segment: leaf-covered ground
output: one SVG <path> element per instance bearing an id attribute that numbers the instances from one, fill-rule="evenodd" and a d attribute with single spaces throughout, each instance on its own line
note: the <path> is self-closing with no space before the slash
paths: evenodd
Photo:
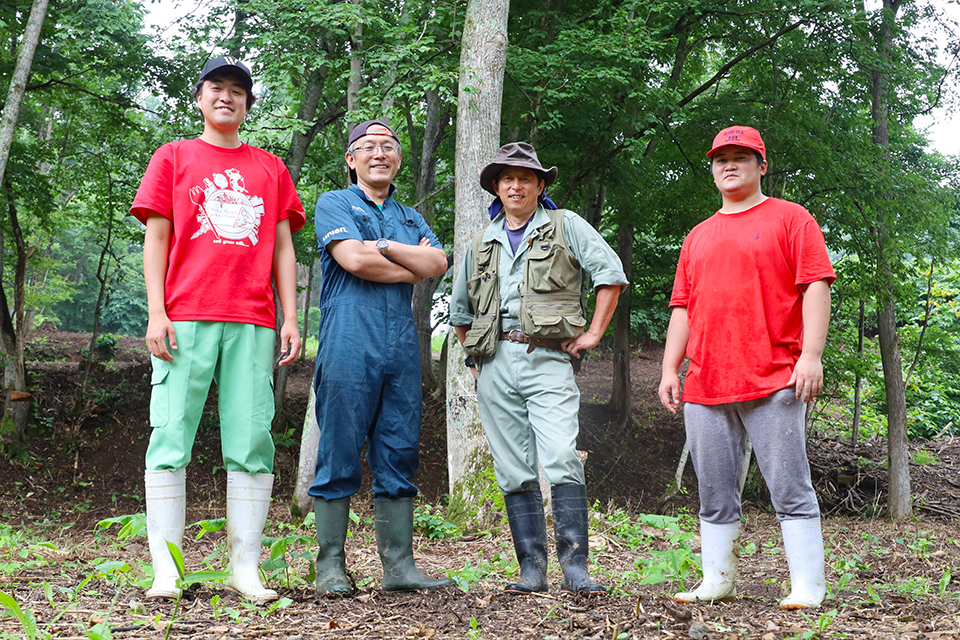
<path id="1" fill-rule="evenodd" d="M 552 593 L 533 597 L 505 596 L 500 589 L 516 570 L 508 529 L 502 520 L 483 533 L 436 541 L 427 536 L 438 528 L 426 507 L 441 504 L 446 485 L 443 405 L 428 401 L 422 441 L 420 532 L 416 541 L 421 570 L 435 576 L 450 575 L 461 585 L 433 593 L 387 594 L 379 591 L 381 572 L 374 542 L 368 489 L 353 502 L 358 519 L 348 544 L 348 566 L 358 589 L 354 598 L 317 598 L 308 581 L 311 530 L 291 515 L 289 506 L 303 412 L 313 369 L 309 362 L 294 368 L 288 390 L 286 422 L 278 428 L 277 482 L 267 535 L 290 543 L 283 559 L 263 559 L 282 601 L 272 608 L 247 605 L 211 582 L 193 585 L 175 613 L 175 604 L 143 600 L 149 558 L 144 538 L 119 539 L 119 525 L 97 532 L 97 520 L 142 512 L 142 463 L 147 434 L 148 365 L 139 339 L 122 339 L 115 361 L 97 366 L 92 393 L 82 404 L 75 401 L 78 381 L 77 353 L 89 337 L 49 333 L 31 347 L 38 426 L 22 459 L 0 464 L 0 477 L 7 489 L 0 498 L 0 593 L 9 594 L 22 610 L 23 621 L 10 612 L 0 618 L 0 637 L 31 637 L 23 624 L 35 618 L 38 638 L 164 638 L 182 638 L 763 638 L 846 637 L 869 638 L 960 638 L 960 530 L 955 515 L 960 512 L 960 444 L 949 438 L 922 445 L 927 463 L 912 465 L 918 519 L 901 525 L 851 514 L 884 514 L 884 449 L 880 441 L 853 445 L 814 434 L 809 445 L 812 465 L 825 514 L 830 599 L 816 612 L 781 612 L 776 605 L 788 586 L 778 523 L 769 512 L 762 481 L 753 475 L 748 484 L 742 567 L 736 604 L 675 605 L 668 595 L 695 581 L 691 561 L 700 550 L 693 526 L 696 503 L 695 479 L 689 466 L 683 478 L 684 491 L 662 505 L 660 500 L 675 473 L 683 438 L 680 420 L 660 410 L 655 395 L 660 353 L 656 345 L 639 351 L 633 361 L 634 424 L 619 426 L 605 405 L 610 389 L 609 360 L 590 358 L 579 380 L 583 398 L 580 447 L 587 451 L 588 488 L 597 503 L 591 529 L 594 576 L 612 587 L 608 597 L 578 598 L 559 595 L 560 567 L 551 565 Z M 219 461 L 216 421 L 205 418 L 188 476 L 188 523 L 223 517 L 224 474 Z M 183 545 L 188 571 L 222 567 L 223 533 L 214 531 L 194 540 L 201 527 L 191 527 Z M 668 520 L 651 518 L 661 505 Z"/>
<path id="2" fill-rule="evenodd" d="M 680 584 L 640 585 L 645 573 L 637 565 L 668 561 L 684 544 L 670 543 L 670 536 L 649 525 L 623 525 L 626 514 L 622 512 L 595 518 L 593 530 L 594 575 L 613 587 L 611 596 L 579 598 L 557 594 L 559 567 L 551 566 L 552 593 L 533 597 L 506 596 L 499 590 L 514 570 L 508 532 L 500 526 L 487 535 L 435 541 L 422 537 L 417 540 L 420 569 L 434 576 L 451 575 L 467 590 L 451 586 L 434 593 L 386 594 L 379 590 L 381 574 L 370 525 L 361 520 L 348 544 L 348 567 L 359 588 L 354 598 L 322 599 L 296 576 L 287 587 L 278 574 L 269 582 L 285 600 L 276 608 L 248 606 L 213 584 L 198 584 L 187 592 L 169 637 L 184 638 L 759 638 L 847 637 L 870 638 L 960 638 L 959 590 L 950 575 L 957 571 L 960 544 L 955 524 L 915 522 L 897 526 L 874 521 L 831 519 L 826 522 L 829 598 L 818 612 L 783 612 L 776 606 L 786 587 L 787 573 L 775 518 L 765 514 L 749 514 L 744 529 L 744 551 L 737 603 L 710 605 L 678 605 L 668 597 Z M 35 615 L 42 637 L 82 638 L 99 623 L 108 624 L 115 638 L 163 638 L 174 613 L 174 603 L 145 601 L 142 589 L 130 583 L 140 577 L 149 558 L 142 542 L 123 545 L 110 533 L 98 536 L 71 536 L 55 542 L 57 549 L 33 545 L 4 549 L 4 564 L 23 563 L 19 570 L 4 571 L 4 590 Z M 185 542 L 188 570 L 202 568 L 202 559 L 222 553 L 222 537 L 209 533 L 198 541 Z M 17 638 L 22 631 L 20 622 L 9 615 L 0 621 L 0 630 Z M 287 559 L 301 576 L 307 567 L 290 555 Z M 278 505 L 273 515 L 280 522 L 285 516 Z M 695 539 L 689 542 L 694 552 L 700 549 Z"/>

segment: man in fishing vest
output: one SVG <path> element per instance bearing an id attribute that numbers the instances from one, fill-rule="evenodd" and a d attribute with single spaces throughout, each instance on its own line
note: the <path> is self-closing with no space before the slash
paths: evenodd
<path id="1" fill-rule="evenodd" d="M 585 350 L 597 345 L 612 318 L 619 296 L 627 282 L 619 258 L 594 228 L 573 212 L 557 209 L 543 191 L 555 181 L 558 168 L 543 169 L 532 145 L 522 142 L 503 145 L 494 161 L 481 170 L 480 185 L 497 198 L 491 206 L 492 223 L 474 239 L 457 278 L 451 300 L 451 323 L 471 362 L 475 362 L 479 411 L 494 462 L 497 480 L 504 498 L 521 574 L 519 581 L 505 586 L 508 593 L 525 594 L 548 591 L 546 526 L 538 476 L 538 459 L 551 486 L 556 546 L 563 573 L 563 593 L 603 593 L 606 588 L 591 581 L 588 571 L 588 507 L 583 466 L 576 453 L 579 399 L 572 363 Z M 596 311 L 588 329 L 582 295 L 584 272 L 590 276 L 596 291 Z"/>

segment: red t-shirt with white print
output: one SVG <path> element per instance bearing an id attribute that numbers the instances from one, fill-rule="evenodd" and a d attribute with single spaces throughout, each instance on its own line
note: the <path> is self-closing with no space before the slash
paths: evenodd
<path id="1" fill-rule="evenodd" d="M 143 224 L 151 213 L 159 214 L 173 221 L 165 288 L 165 304 L 168 317 L 172 320 L 239 322 L 275 328 L 275 306 L 271 278 L 277 223 L 288 218 L 292 233 L 305 224 L 304 210 L 287 169 L 281 160 L 273 154 L 244 144 L 235 149 L 223 148 L 195 139 L 168 143 L 159 148 L 152 157 L 129 212 Z"/>

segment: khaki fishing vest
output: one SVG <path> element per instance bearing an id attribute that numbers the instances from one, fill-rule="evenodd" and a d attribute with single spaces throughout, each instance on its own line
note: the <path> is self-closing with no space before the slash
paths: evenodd
<path id="1" fill-rule="evenodd" d="M 580 264 L 567 244 L 564 231 L 564 210 L 546 210 L 550 218 L 549 222 L 532 231 L 530 236 L 523 241 L 528 244 L 521 286 L 520 323 L 521 331 L 528 337 L 564 340 L 579 335 L 586 323 L 583 293 L 583 272 Z M 496 352 L 500 337 L 500 302 L 498 270 L 501 246 L 497 241 L 483 242 L 484 230 L 473 236 L 471 275 L 466 284 L 474 313 L 474 320 L 466 336 L 463 349 L 472 356 L 493 356 Z"/>

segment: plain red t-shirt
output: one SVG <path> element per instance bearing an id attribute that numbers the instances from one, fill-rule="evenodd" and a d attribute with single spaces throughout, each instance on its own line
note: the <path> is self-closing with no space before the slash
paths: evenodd
<path id="1" fill-rule="evenodd" d="M 836 279 L 819 225 L 804 207 L 772 197 L 750 209 L 736 214 L 718 213 L 695 227 L 685 239 L 680 254 L 670 307 L 687 307 L 690 335 L 686 351 L 690 359 L 683 390 L 682 401 L 709 405 L 744 401 L 765 397 L 787 386 L 802 349 L 802 286 L 824 279 L 830 284 Z"/>
<path id="2" fill-rule="evenodd" d="M 275 307 L 271 277 L 277 222 L 288 218 L 292 233 L 305 224 L 304 210 L 288 171 L 282 161 L 273 154 L 244 144 L 236 149 L 225 149 L 196 139 L 168 143 L 159 148 L 152 157 L 130 210 L 131 214 L 144 224 L 151 213 L 159 214 L 173 221 L 165 288 L 166 311 L 171 320 L 240 322 L 275 328 Z"/>

